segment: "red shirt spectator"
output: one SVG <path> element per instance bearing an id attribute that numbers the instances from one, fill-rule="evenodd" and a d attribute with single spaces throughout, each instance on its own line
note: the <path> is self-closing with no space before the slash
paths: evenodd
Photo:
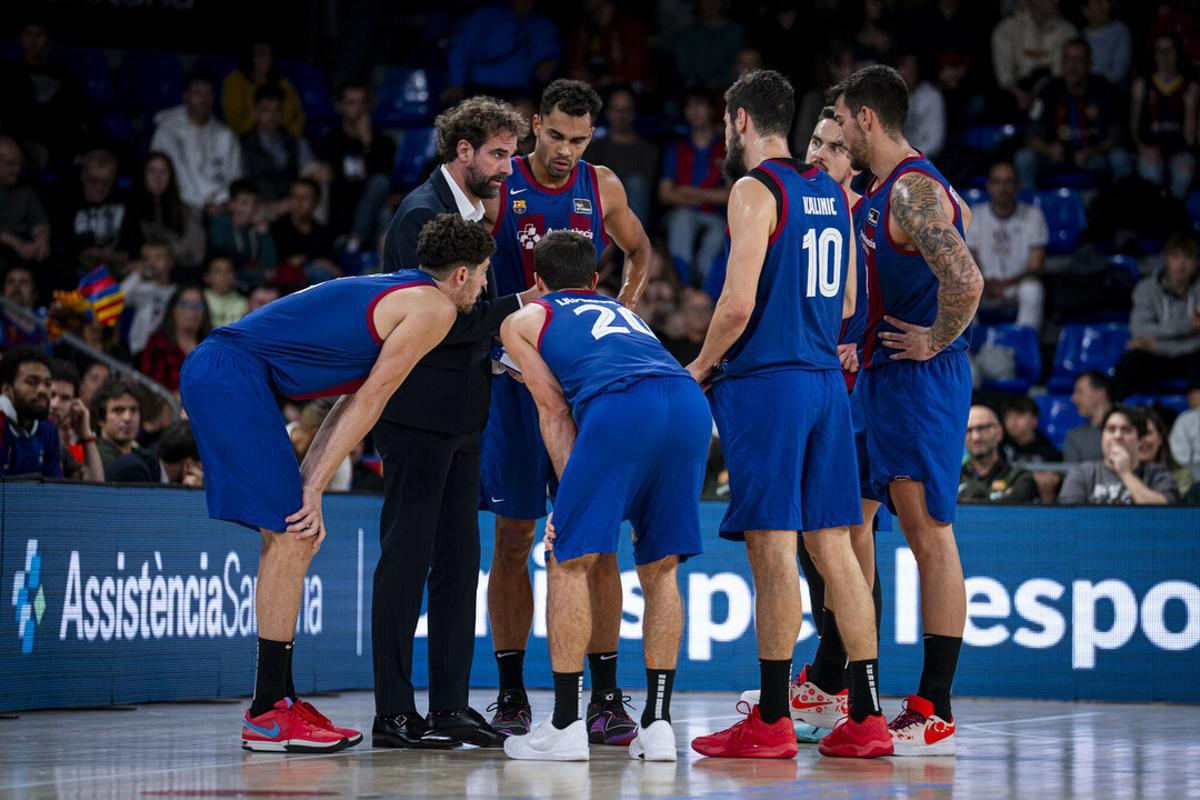
<path id="1" fill-rule="evenodd" d="M 172 392 L 177 392 L 179 387 L 179 374 L 186 357 L 205 337 L 212 328 L 202 290 L 196 287 L 188 287 L 175 294 L 169 303 L 161 326 L 149 339 L 140 357 L 139 369 L 146 375 Z"/>

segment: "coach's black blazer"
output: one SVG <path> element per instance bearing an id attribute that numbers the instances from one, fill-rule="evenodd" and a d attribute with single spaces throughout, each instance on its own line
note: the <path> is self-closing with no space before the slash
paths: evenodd
<path id="1" fill-rule="evenodd" d="M 489 355 L 503 319 L 520 308 L 516 294 L 497 299 L 494 294 L 495 281 L 490 273 L 485 296 L 470 313 L 460 313 L 447 338 L 423 359 L 389 401 L 381 418 L 392 423 L 439 433 L 459 435 L 481 431 L 486 423 L 490 397 L 491 367 Z M 385 237 L 384 270 L 391 271 L 417 267 L 416 246 L 421 227 L 439 213 L 459 213 L 450 188 L 440 169 L 436 169 L 427 181 L 407 196 L 391 220 Z"/>

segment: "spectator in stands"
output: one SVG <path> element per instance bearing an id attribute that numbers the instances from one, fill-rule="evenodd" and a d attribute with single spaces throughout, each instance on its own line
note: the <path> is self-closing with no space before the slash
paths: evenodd
<path id="1" fill-rule="evenodd" d="M 1045 261 L 1048 232 L 1046 219 L 1040 209 L 1030 204 L 1018 201 L 1018 176 L 1011 163 L 1000 161 L 991 166 L 987 180 L 988 202 L 972 206 L 972 223 L 967 232 L 966 241 L 986 280 L 981 307 L 1015 309 L 1017 324 L 1026 325 L 1040 331 L 1043 319 L 1044 291 L 1041 276 Z"/>
<path id="2" fill-rule="evenodd" d="M 1062 454 L 1039 428 L 1039 407 L 1030 397 L 1022 396 L 1013 399 L 1005 406 L 1003 419 L 1005 435 L 1001 448 L 1003 456 L 1009 463 L 1021 464 L 1053 463 L 1062 461 Z M 1059 472 L 1035 470 L 1033 476 L 1041 502 L 1052 505 L 1061 485 L 1062 476 Z"/>
<path id="3" fill-rule="evenodd" d="M 792 152 L 806 152 L 810 133 L 819 122 L 822 109 L 826 106 L 825 94 L 828 87 L 836 85 L 849 76 L 855 69 L 854 55 L 850 47 L 839 41 L 832 41 L 825 44 L 825 51 L 818 65 L 818 74 L 815 81 L 806 81 L 812 84 L 801 100 L 793 128 L 795 137 L 792 143 Z"/>
<path id="4" fill-rule="evenodd" d="M 141 372 L 171 392 L 177 392 L 179 387 L 179 372 L 187 355 L 207 336 L 212 328 L 203 292 L 199 287 L 182 287 L 170 300 L 159 328 L 150 338 L 140 356 L 139 367 Z"/>
<path id="5" fill-rule="evenodd" d="M 70 362 L 59 359 L 50 362 L 51 382 L 49 417 L 58 428 L 63 476 L 68 479 L 102 482 L 104 478 L 103 465 L 96 442 L 96 437 L 91 425 L 91 416 L 87 405 L 79 399 L 80 378 L 78 370 Z"/>
<path id="6" fill-rule="evenodd" d="M 106 480 L 115 483 L 157 483 L 202 488 L 204 475 L 199 453 L 188 420 L 178 420 L 166 427 L 153 447 L 136 449 L 113 460 L 106 469 Z"/>
<path id="7" fill-rule="evenodd" d="M 330 208 L 328 223 L 335 237 L 347 236 L 346 249 L 353 252 L 364 246 L 372 247 L 386 223 L 381 224 L 380 218 L 390 191 L 390 176 L 396 156 L 395 146 L 389 138 L 371 125 L 371 114 L 366 87 L 357 83 L 346 83 L 339 88 L 336 106 L 341 121 L 317 147 L 317 155 L 323 167 L 319 174 L 327 185 Z"/>
<path id="8" fill-rule="evenodd" d="M 660 239 L 653 242 L 653 253 L 646 286 L 638 306 L 638 313 L 662 339 L 665 335 L 665 325 L 678 308 L 683 287 L 668 251 Z M 672 331 L 673 336 L 679 331 Z"/>
<path id="9" fill-rule="evenodd" d="M 105 471 L 112 461 L 119 456 L 132 452 L 137 446 L 137 439 L 141 426 L 141 411 L 138 391 L 133 384 L 119 377 L 114 377 L 105 383 L 96 393 L 92 403 L 92 417 L 98 436 L 97 444 Z"/>
<path id="10" fill-rule="evenodd" d="M 989 406 L 973 405 L 970 409 L 965 444 L 968 458 L 962 466 L 958 496 L 959 503 L 1032 503 L 1038 498 L 1038 490 L 1030 471 L 1008 464 L 999 447 L 1005 432 L 999 418 Z"/>
<path id="11" fill-rule="evenodd" d="M 764 62 L 784 74 L 796 89 L 809 85 L 822 54 L 810 51 L 812 41 L 808 23 L 812 20 L 806 17 L 796 3 L 786 0 L 777 0 L 759 6 L 759 15 L 747 28 L 747 32 Z"/>
<path id="12" fill-rule="evenodd" d="M 0 308 L 0 347 L 32 346 L 45 350 L 49 343 L 48 337 L 44 326 L 17 314 L 9 314 Z M 5 274 L 3 286 L 3 297 L 36 318 L 44 318 L 44 311 L 35 310 L 37 291 L 35 285 L 33 271 L 27 266 L 17 264 L 10 267 Z"/>
<path id="13" fill-rule="evenodd" d="M 471 93 L 485 93 L 503 96 L 530 90 L 535 86 L 549 82 L 561 57 L 561 44 L 557 30 L 552 22 L 535 11 L 536 2 L 532 0 L 511 0 L 487 5 L 467 17 L 454 39 L 448 54 L 449 84 L 442 97 L 443 103 L 452 104 Z"/>
<path id="14" fill-rule="evenodd" d="M 278 92 L 280 103 L 280 124 L 292 137 L 299 137 L 303 134 L 306 122 L 305 113 L 298 95 L 293 85 L 276 72 L 273 45 L 262 40 L 249 42 L 241 54 L 238 68 L 226 77 L 221 88 L 221 101 L 225 122 L 236 135 L 242 136 L 250 132 L 256 123 L 257 92 L 265 86 Z"/>
<path id="15" fill-rule="evenodd" d="M 599 89 L 614 84 L 629 84 L 641 87 L 653 86 L 655 82 L 649 63 L 647 44 L 647 31 L 637 15 L 618 8 L 614 0 L 587 0 L 584 5 L 584 14 L 577 25 L 567 35 L 565 66 L 567 77 L 584 81 Z"/>
<path id="16" fill-rule="evenodd" d="M 701 351 L 713 313 L 714 305 L 712 297 L 700 289 L 686 288 L 682 294 L 682 300 L 678 311 L 674 312 L 678 317 L 677 321 L 669 322 L 667 328 L 674 334 L 662 342 L 667 349 L 683 366 L 692 363 Z"/>
<path id="17" fill-rule="evenodd" d="M 1093 52 L 1092 72 L 1103 77 L 1115 87 L 1125 87 L 1130 76 L 1132 57 L 1132 37 L 1128 26 L 1121 20 L 1112 18 L 1112 0 L 1083 0 L 1080 9 L 1086 22 L 1083 33 Z"/>
<path id="18" fill-rule="evenodd" d="M 356 492 L 382 493 L 384 486 L 379 463 L 378 456 L 374 457 L 373 466 L 369 465 L 365 457 L 365 441 L 359 443 L 352 451 L 349 457 L 353 465 L 353 473 L 350 490 Z"/>
<path id="19" fill-rule="evenodd" d="M 7 351 L 0 366 L 0 423 L 0 475 L 10 476 L 32 474 L 59 478 L 63 477 L 58 429 L 48 418 L 52 383 L 49 359 L 43 351 L 33 348 L 19 347 Z"/>
<path id="20" fill-rule="evenodd" d="M 909 109 L 904 128 L 904 135 L 911 145 L 930 158 L 936 157 L 944 147 L 946 139 L 946 113 L 945 102 L 940 89 L 921 77 L 919 58 L 915 52 L 907 52 L 898 56 L 893 64 L 902 77 L 909 91 Z"/>
<path id="21" fill-rule="evenodd" d="M 92 361 L 83 368 L 79 391 L 79 398 L 89 410 L 94 412 L 93 400 L 99 391 L 112 378 L 112 372 L 106 363 L 99 361 Z"/>
<path id="22" fill-rule="evenodd" d="M 1112 397 L 1119 402 L 1134 392 L 1147 390 L 1159 381 L 1183 379 L 1192 382 L 1200 381 L 1200 276 L 1196 273 L 1200 258 L 1200 243 L 1189 234 L 1178 234 L 1169 239 L 1163 249 L 1163 264 L 1154 274 L 1139 281 L 1134 290 L 1130 326 L 1131 339 L 1127 351 L 1118 362 L 1112 384 Z"/>
<path id="23" fill-rule="evenodd" d="M 1058 500 L 1061 505 L 1083 504 L 1104 505 L 1166 505 L 1180 503 L 1180 492 L 1170 472 L 1158 463 L 1140 463 L 1138 457 L 1139 441 L 1146 433 L 1145 417 L 1133 410 L 1119 406 L 1108 410 L 1102 425 L 1102 458 L 1075 465 L 1066 475 Z"/>
<path id="24" fill-rule="evenodd" d="M 1078 412 L 1087 422 L 1068 431 L 1064 441 L 1064 462 L 1077 463 L 1100 459 L 1103 455 L 1101 445 L 1101 427 L 1104 419 L 1113 406 L 1109 390 L 1109 378 L 1103 373 L 1095 370 L 1082 373 L 1076 379 L 1071 399 Z"/>
<path id="25" fill-rule="evenodd" d="M 34 187 L 19 184 L 23 161 L 21 150 L 15 139 L 0 135 L 0 268 L 13 263 L 40 263 L 46 261 L 50 253 L 50 230 L 49 219 Z"/>
<path id="26" fill-rule="evenodd" d="M 164 242 L 170 245 L 176 264 L 185 270 L 195 269 L 203 262 L 206 244 L 202 213 L 199 209 L 184 205 L 181 199 L 172 161 L 162 152 L 151 152 L 146 159 L 131 200 L 127 205 L 121 237 L 121 248 L 130 254 L 139 253 L 147 241 Z"/>
<path id="27" fill-rule="evenodd" d="M 1160 0 L 1157 4 L 1157 14 L 1151 24 L 1148 39 L 1149 44 L 1155 42 L 1160 35 L 1175 35 L 1183 43 L 1186 54 L 1193 70 L 1200 70 L 1200 7 L 1196 0 Z"/>
<path id="28" fill-rule="evenodd" d="M 78 276 L 69 271 L 80 268 L 86 271 L 105 263 L 115 272 L 122 273 L 130 254 L 121 248 L 121 231 L 127 209 L 125 196 L 116 189 L 118 166 L 115 156 L 107 150 L 95 149 L 81 157 L 78 182 L 63 199 L 57 229 L 66 246 L 66 256 L 70 263 L 63 266 L 68 270 L 61 288 L 73 288 Z"/>
<path id="29" fill-rule="evenodd" d="M 292 183 L 287 203 L 287 213 L 272 224 L 271 232 L 278 255 L 279 267 L 276 272 L 276 283 L 283 285 L 301 287 L 342 275 L 333 241 L 330 231 L 315 219 L 315 212 L 320 201 L 320 185 L 311 179 L 301 178 Z"/>
<path id="30" fill-rule="evenodd" d="M 1200 477 L 1200 444 L 1200 381 L 1194 381 L 1188 388 L 1188 408 L 1177 417 L 1171 430 L 1169 442 L 1172 454 L 1178 463 L 1192 468 L 1194 474 Z"/>
<path id="31" fill-rule="evenodd" d="M 725 157 L 724 135 L 714 125 L 712 102 L 704 91 L 692 90 L 685 97 L 684 116 L 689 128 L 688 135 L 676 140 L 665 152 L 662 176 L 659 182 L 658 199 L 667 210 L 666 225 L 671 256 L 693 284 L 699 286 L 715 258 L 724 251 L 725 206 L 730 192 L 720 169 Z"/>
<path id="32" fill-rule="evenodd" d="M 292 184 L 313 160 L 311 148 L 303 138 L 292 134 L 282 127 L 283 94 L 275 84 L 266 84 L 256 89 L 254 107 L 254 127 L 242 136 L 241 145 L 244 177 L 254 183 L 265 216 L 272 221 L 287 212 L 287 195 Z"/>
<path id="33" fill-rule="evenodd" d="M 658 167 L 658 151 L 654 144 L 642 137 L 635 128 L 637 114 L 636 97 L 630 89 L 622 87 L 615 90 L 610 94 L 604 108 L 606 127 L 604 135 L 593 138 L 584 156 L 589 162 L 609 167 L 623 183 L 631 210 L 642 221 L 650 220 L 651 199 Z"/>
<path id="34" fill-rule="evenodd" d="M 921 73 L 938 85 L 947 101 L 947 107 L 953 117 L 966 104 L 959 101 L 978 89 L 985 80 L 990 81 L 990 75 L 985 76 L 986 68 L 985 56 L 990 50 L 990 29 L 985 16 L 987 12 L 981 4 L 959 0 L 939 0 L 915 9 L 908 16 L 901 40 L 908 46 L 917 48 L 921 61 Z"/>
<path id="35" fill-rule="evenodd" d="M 263 306 L 271 302 L 280 298 L 281 292 L 278 287 L 271 285 L 262 285 L 254 288 L 250 293 L 248 299 L 248 306 L 247 313 L 250 313 Z"/>
<path id="36" fill-rule="evenodd" d="M 1182 200 L 1188 194 L 1195 173 L 1196 161 L 1192 152 L 1197 142 L 1197 108 L 1200 103 L 1200 85 L 1192 80 L 1182 45 L 1175 36 L 1163 35 L 1156 39 L 1153 46 L 1153 70 L 1149 75 L 1137 77 L 1133 83 L 1130 102 L 1131 118 L 1130 130 L 1137 150 L 1138 175 L 1156 185 L 1167 185 L 1173 196 Z"/>
<path id="37" fill-rule="evenodd" d="M 997 85 L 1011 97 L 1019 111 L 1029 110 L 1048 76 L 1061 74 L 1063 50 L 1066 43 L 1077 35 L 1074 26 L 1059 14 L 1058 0 L 1028 0 L 1028 2 L 998 24 L 992 34 L 992 61 Z"/>
<path id="38" fill-rule="evenodd" d="M 1146 430 L 1139 440 L 1138 458 L 1140 463 L 1153 462 L 1165 467 L 1172 475 L 1181 493 L 1186 493 L 1194 481 L 1192 470 L 1188 467 L 1182 465 L 1174 458 L 1167 441 L 1168 429 L 1160 413 L 1152 407 L 1139 409 L 1146 421 Z"/>
<path id="39" fill-rule="evenodd" d="M 121 283 L 126 308 L 132 315 L 128 336 L 129 351 L 136 356 L 144 349 L 149 338 L 160 325 L 167 305 L 177 288 L 170 278 L 173 261 L 171 248 L 167 243 L 151 241 L 142 245 L 140 260 Z"/>
<path id="40" fill-rule="evenodd" d="M 226 257 L 214 257 L 208 264 L 204 274 L 204 297 L 213 329 L 223 327 L 234 323 L 248 312 L 248 301 L 246 296 L 236 290 L 236 275 L 232 261 Z"/>
<path id="41" fill-rule="evenodd" d="M 756 71 L 764 69 L 765 63 L 761 51 L 754 47 L 750 46 L 744 46 L 738 52 L 735 57 L 734 68 L 735 79 Z"/>
<path id="42" fill-rule="evenodd" d="M 323 397 L 306 402 L 302 410 L 299 419 L 288 423 L 286 427 L 298 462 L 302 463 L 320 427 L 336 401 L 334 397 Z M 353 466 L 350 456 L 347 456 L 336 469 L 328 487 L 328 491 L 348 491 L 351 487 L 353 476 Z"/>
<path id="43" fill-rule="evenodd" d="M 1063 172 L 1087 172 L 1103 180 L 1119 181 L 1132 171 L 1129 154 L 1120 144 L 1123 138 L 1123 121 L 1120 114 L 1121 105 L 1111 86 L 1102 76 L 1090 75 L 1090 48 L 1085 39 L 1075 38 L 1063 45 L 1062 77 L 1052 79 L 1039 94 L 1030 111 L 1030 125 L 1026 146 L 1016 153 L 1015 162 L 1022 184 L 1034 187 L 1039 176 Z"/>
<path id="44" fill-rule="evenodd" d="M 855 2 L 838 2 L 838 10 L 843 12 L 843 28 L 846 35 L 850 37 L 856 63 L 863 65 L 889 62 L 895 40 L 890 10 L 885 0 L 855 0 Z"/>
<path id="45" fill-rule="evenodd" d="M 228 200 L 230 183 L 242 175 L 240 146 L 234 132 L 213 117 L 213 87 L 209 78 L 194 73 L 186 79 L 183 95 L 183 104 L 160 112 L 154 118 L 156 128 L 149 149 L 165 153 L 173 164 L 181 198 L 185 205 L 212 215 Z"/>
<path id="46" fill-rule="evenodd" d="M 210 257 L 224 256 L 233 260 L 240 281 L 249 284 L 259 282 L 273 270 L 277 263 L 277 252 L 267 221 L 258 215 L 258 199 L 254 184 L 245 178 L 232 183 L 229 191 L 230 197 L 228 210 L 220 213 L 210 219 L 208 229 L 208 248 Z"/>
<path id="47" fill-rule="evenodd" d="M 696 0 L 697 18 L 693 24 L 681 30 L 672 51 L 675 58 L 677 71 L 683 84 L 701 87 L 710 90 L 724 90 L 734 79 L 734 68 L 736 56 L 745 44 L 746 38 L 742 25 L 727 16 L 727 3 L 723 0 Z"/>

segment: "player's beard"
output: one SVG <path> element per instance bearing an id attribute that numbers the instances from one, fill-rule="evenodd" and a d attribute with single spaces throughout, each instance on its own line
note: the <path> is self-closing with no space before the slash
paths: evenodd
<path id="1" fill-rule="evenodd" d="M 870 171 L 869 154 L 866 145 L 865 139 L 860 138 L 852 142 L 848 141 L 844 142 L 851 157 L 851 169 L 859 172 Z"/>
<path id="2" fill-rule="evenodd" d="M 498 196 L 500 184 L 493 181 L 494 175 L 484 175 L 475 170 L 473 166 L 468 166 L 464 177 L 464 181 L 469 192 L 474 196 L 481 199 L 490 199 Z"/>
<path id="3" fill-rule="evenodd" d="M 731 182 L 735 182 L 748 172 L 743 141 L 739 133 L 734 131 L 722 169 L 723 173 Z"/>

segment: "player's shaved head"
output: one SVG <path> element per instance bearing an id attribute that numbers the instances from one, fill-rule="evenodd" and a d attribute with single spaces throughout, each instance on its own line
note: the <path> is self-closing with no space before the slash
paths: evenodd
<path id="1" fill-rule="evenodd" d="M 534 271 L 552 291 L 574 288 L 591 288 L 596 271 L 596 249 L 588 237 L 573 231 L 553 231 L 544 236 L 534 248 Z"/>

